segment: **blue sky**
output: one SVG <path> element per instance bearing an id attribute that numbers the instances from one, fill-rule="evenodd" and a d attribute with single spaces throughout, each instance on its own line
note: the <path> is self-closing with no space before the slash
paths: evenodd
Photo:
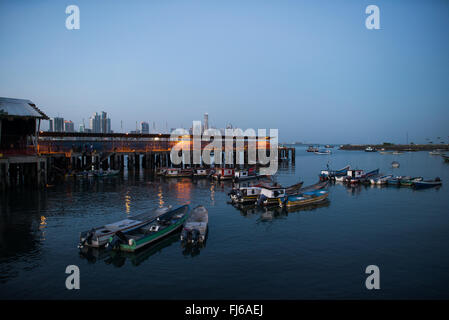
<path id="1" fill-rule="evenodd" d="M 449 140 L 449 1 L 310 1 L 192 0 L 188 1 L 156 0 L 136 1 L 90 0 L 52 1 L 0 0 L 0 96 L 32 99 L 50 116 L 62 116 L 75 122 L 76 127 L 96 111 L 107 111 L 111 118 L 113 130 L 120 131 L 121 119 L 125 130 L 134 130 L 136 121 L 155 121 L 157 128 L 190 126 L 192 120 L 201 120 L 205 112 L 209 112 L 209 122 L 216 127 L 223 127 L 229 122 L 241 128 L 279 128 L 281 141 L 295 141 L 333 143 L 377 143 L 386 141 L 405 143 L 407 131 L 410 140 L 418 143 L 441 136 Z M 380 7 L 380 30 L 365 29 L 365 9 L 370 3 Z M 67 30 L 65 8 L 73 3 L 80 7 L 81 30 Z"/>

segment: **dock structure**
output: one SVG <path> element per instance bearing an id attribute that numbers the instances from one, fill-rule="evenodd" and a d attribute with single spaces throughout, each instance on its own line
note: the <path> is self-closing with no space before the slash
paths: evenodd
<path id="1" fill-rule="evenodd" d="M 49 119 L 32 101 L 23 99 L 0 98 L 0 189 L 23 185 L 44 186 L 64 177 L 69 174 L 87 170 L 122 170 L 135 171 L 142 169 L 154 170 L 163 167 L 208 167 L 200 156 L 200 163 L 193 164 L 194 150 L 202 152 L 211 145 L 211 141 L 201 140 L 197 146 L 192 135 L 175 136 L 166 134 L 59 132 L 46 132 L 40 131 L 41 120 Z M 248 147 L 253 143 L 258 150 L 265 149 L 269 154 L 270 144 L 270 137 L 265 137 L 258 140 L 253 137 L 232 137 L 232 141 L 224 140 L 220 147 L 214 147 L 213 151 L 215 166 L 226 167 L 260 165 L 257 151 L 255 160 Z M 279 145 L 276 155 L 278 161 L 295 161 L 295 149 Z M 173 164 L 171 158 L 171 151 L 175 147 L 186 146 L 183 151 L 186 156 L 185 149 L 190 160 L 177 165 Z M 228 145 L 232 146 L 231 151 L 227 149 Z"/>
<path id="2" fill-rule="evenodd" d="M 40 124 L 41 120 L 47 120 L 48 118 L 32 101 L 24 99 L 17 99 L 0 97 L 0 189 L 4 189 L 11 186 L 22 185 L 36 185 L 41 186 L 47 184 L 47 167 L 46 158 L 37 152 L 38 146 L 38 139 Z"/>

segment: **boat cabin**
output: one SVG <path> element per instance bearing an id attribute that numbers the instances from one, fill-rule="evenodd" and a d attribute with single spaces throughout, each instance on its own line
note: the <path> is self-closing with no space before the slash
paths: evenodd
<path id="1" fill-rule="evenodd" d="M 260 194 L 261 192 L 261 188 L 259 187 L 247 187 L 243 188 L 240 188 L 241 193 L 242 191 L 243 196 L 256 196 Z"/>
<path id="2" fill-rule="evenodd" d="M 286 192 L 285 188 L 275 188 L 277 187 L 271 188 L 264 187 L 260 189 L 260 194 L 263 195 L 268 198 L 280 198 L 285 197 L 286 193 Z"/>
<path id="3" fill-rule="evenodd" d="M 347 172 L 347 176 L 351 177 L 352 178 L 360 178 L 364 176 L 364 170 L 360 170 L 357 169 L 353 170 L 348 170 Z"/>
<path id="4" fill-rule="evenodd" d="M 235 178 L 242 178 L 256 176 L 256 169 L 254 168 L 250 168 L 247 170 L 243 170 L 235 171 Z"/>
<path id="5" fill-rule="evenodd" d="M 226 168 L 217 168 L 216 171 L 215 175 L 223 177 L 233 177 L 234 175 L 234 169 Z"/>

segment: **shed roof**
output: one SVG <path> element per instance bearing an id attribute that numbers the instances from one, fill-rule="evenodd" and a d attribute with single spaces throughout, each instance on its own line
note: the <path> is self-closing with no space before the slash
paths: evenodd
<path id="1" fill-rule="evenodd" d="M 49 119 L 47 115 L 42 112 L 32 101 L 24 99 L 20 99 L 0 97 L 0 116 L 27 117 L 39 118 L 44 119 Z"/>

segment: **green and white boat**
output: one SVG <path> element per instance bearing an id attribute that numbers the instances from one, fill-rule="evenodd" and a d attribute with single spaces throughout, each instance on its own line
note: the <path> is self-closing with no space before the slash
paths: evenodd
<path id="1" fill-rule="evenodd" d="M 114 236 L 110 238 L 108 244 L 106 245 L 108 249 L 120 250 L 122 251 L 133 252 L 158 240 L 182 228 L 190 213 L 190 209 L 189 205 L 185 205 L 165 213 L 136 229 L 125 232 L 116 232 Z"/>

